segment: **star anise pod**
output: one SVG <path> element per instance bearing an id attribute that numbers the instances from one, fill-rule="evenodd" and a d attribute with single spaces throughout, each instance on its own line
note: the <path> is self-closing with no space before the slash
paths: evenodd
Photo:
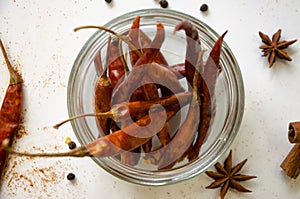
<path id="1" fill-rule="evenodd" d="M 240 171 L 247 161 L 247 159 L 246 159 L 238 164 L 234 167 L 232 169 L 232 153 L 231 149 L 230 152 L 224 163 L 223 167 L 219 162 L 215 164 L 215 169 L 216 167 L 217 172 L 209 171 L 204 172 L 210 177 L 214 179 L 215 181 L 205 188 L 212 189 L 221 187 L 220 193 L 221 199 L 225 199 L 224 198 L 229 188 L 233 188 L 241 192 L 251 192 L 251 190 L 249 190 L 241 185 L 239 182 L 242 181 L 250 180 L 251 179 L 256 178 L 256 176 L 252 176 L 240 174 L 237 173 Z"/>
<path id="2" fill-rule="evenodd" d="M 265 34 L 259 31 L 259 35 L 261 38 L 263 43 L 267 44 L 266 45 L 262 45 L 258 48 L 262 49 L 263 54 L 264 52 L 263 56 L 268 56 L 269 66 L 269 67 L 273 67 L 272 66 L 276 60 L 276 57 L 290 61 L 292 60 L 290 56 L 285 52 L 282 50 L 285 49 L 290 45 L 296 42 L 298 40 L 297 39 L 289 41 L 281 41 L 279 42 L 281 35 L 281 29 L 280 29 L 272 36 L 272 40 Z"/>

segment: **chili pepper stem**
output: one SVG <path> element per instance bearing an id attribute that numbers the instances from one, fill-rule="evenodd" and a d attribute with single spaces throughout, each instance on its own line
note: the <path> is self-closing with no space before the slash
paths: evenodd
<path id="1" fill-rule="evenodd" d="M 59 123 L 54 125 L 53 128 L 57 129 L 64 124 L 73 120 L 78 119 L 84 117 L 90 117 L 88 116 L 95 117 L 101 117 L 114 118 L 114 113 L 113 115 L 112 111 L 107 111 L 109 112 L 101 113 L 90 113 L 77 115 L 69 118 Z"/>
<path id="2" fill-rule="evenodd" d="M 119 52 L 122 64 L 123 64 L 126 77 L 128 75 L 130 70 L 129 70 L 126 59 L 125 59 L 123 50 L 122 45 L 122 40 L 119 40 L 118 45 Z"/>
<path id="3" fill-rule="evenodd" d="M 5 49 L 3 44 L 0 38 L 0 47 L 4 58 L 10 74 L 10 85 L 21 83 L 23 83 L 23 79 L 22 79 L 21 75 L 20 75 L 15 71 L 10 62 L 8 58 L 8 56 Z"/>
<path id="4" fill-rule="evenodd" d="M 105 60 L 103 73 L 101 74 L 100 78 L 109 78 L 107 77 L 107 73 L 109 62 L 109 56 L 108 54 L 110 50 L 111 36 L 110 34 L 108 37 L 107 49 L 106 53 L 107 52 L 106 58 Z"/>
<path id="5" fill-rule="evenodd" d="M 122 35 L 108 28 L 102 26 L 90 25 L 84 25 L 86 26 L 82 26 L 75 28 L 74 29 L 75 32 L 79 30 L 84 29 L 94 28 L 103 30 L 110 33 L 114 35 L 129 45 L 131 49 L 135 49 L 133 50 L 140 56 L 142 55 L 141 51 L 135 47 L 133 43 L 131 41 L 129 37 Z"/>
<path id="6" fill-rule="evenodd" d="M 67 152 L 55 153 L 36 153 L 20 152 L 13 150 L 12 147 L 9 146 L 10 141 L 7 137 L 7 139 L 4 139 L 2 143 L 2 149 L 8 153 L 13 154 L 19 156 L 38 157 L 77 157 L 86 157 L 90 156 L 90 154 L 88 150 L 85 146 L 81 146 L 76 148 L 72 150 Z"/>

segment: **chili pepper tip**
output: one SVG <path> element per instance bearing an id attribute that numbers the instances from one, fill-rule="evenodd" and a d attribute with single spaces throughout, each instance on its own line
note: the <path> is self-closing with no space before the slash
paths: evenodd
<path id="1" fill-rule="evenodd" d="M 7 53 L 3 44 L 0 38 L 0 48 L 2 52 L 4 58 L 10 74 L 10 85 L 16 84 L 23 83 L 23 80 L 21 75 L 14 69 L 9 60 Z"/>

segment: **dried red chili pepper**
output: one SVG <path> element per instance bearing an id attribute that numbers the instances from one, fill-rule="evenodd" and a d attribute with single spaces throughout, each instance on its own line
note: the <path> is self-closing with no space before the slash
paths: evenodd
<path id="1" fill-rule="evenodd" d="M 135 152 L 139 152 L 141 151 L 141 147 L 139 145 L 138 147 L 130 151 L 125 151 L 120 153 L 120 161 L 125 164 L 132 166 L 135 166 L 138 162 L 140 158 L 141 154 Z M 126 127 L 130 125 L 130 120 L 123 120 L 119 123 L 121 123 L 121 129 L 125 129 Z"/>
<path id="2" fill-rule="evenodd" d="M 131 40 L 132 43 L 135 48 L 140 50 L 140 52 L 143 52 L 140 41 L 140 16 L 137 16 L 134 20 L 128 34 L 128 36 Z M 131 65 L 134 66 L 138 60 L 142 55 L 143 54 L 139 55 L 132 47 L 129 47 L 130 51 L 130 55 Z M 134 92 L 132 96 L 131 101 L 140 100 L 144 100 L 143 91 L 141 87 Z"/>
<path id="3" fill-rule="evenodd" d="M 148 49 L 151 43 L 151 39 L 141 30 L 140 31 L 140 40 L 142 48 L 143 49 Z M 153 61 L 154 62 L 163 66 L 168 66 L 168 65 L 167 61 L 161 51 L 160 50 L 157 54 L 157 55 Z M 168 96 L 172 94 L 167 88 L 161 85 L 160 87 L 159 85 L 161 92 L 162 96 Z"/>
<path id="4" fill-rule="evenodd" d="M 151 43 L 149 48 L 145 49 L 141 57 L 138 59 L 133 67 L 141 66 L 142 65 L 151 63 L 155 58 L 160 50 L 160 48 L 165 38 L 165 33 L 163 25 L 159 23 L 155 26 L 157 26 L 157 31 L 155 36 L 152 42 Z M 159 97 L 157 87 L 155 84 L 150 83 L 142 86 L 144 97 L 145 100 L 158 99 Z M 144 146 L 143 144 L 143 148 L 146 153 L 151 151 L 152 146 L 152 142 L 150 139 Z M 164 127 L 162 130 L 166 130 Z M 166 133 L 164 132 L 160 132 L 164 134 Z"/>
<path id="5" fill-rule="evenodd" d="M 133 49 L 140 49 L 139 40 L 139 30 L 140 16 L 137 16 L 134 20 L 128 34 L 129 39 L 130 38 L 131 42 L 135 48 L 129 47 L 130 53 L 130 57 L 131 65 L 133 66 L 139 58 L 141 56 Z M 138 147 L 131 151 L 125 151 L 120 154 L 120 158 L 122 163 L 133 166 L 137 164 L 140 158 L 140 153 L 141 149 L 142 148 Z M 130 101 L 141 100 L 143 99 L 142 93 L 140 88 L 140 90 L 133 93 L 131 97 Z M 124 128 L 130 124 L 130 120 L 121 120 L 120 124 L 122 130 Z M 119 46 L 119 50 L 122 50 L 121 41 L 120 39 Z M 123 52 L 119 53 L 120 58 L 119 59 L 123 56 Z M 127 75 L 129 72 L 129 70 L 127 70 Z"/>
<path id="6" fill-rule="evenodd" d="M 187 103 L 191 97 L 192 96 L 191 92 L 181 92 L 170 96 L 148 101 L 141 101 L 125 102 L 118 104 L 114 104 L 111 109 L 113 113 L 113 118 L 117 121 L 119 121 L 131 115 L 134 116 L 142 112 L 148 111 L 153 105 L 158 104 L 164 107 L 165 107 L 173 105 L 182 105 Z"/>
<path id="7" fill-rule="evenodd" d="M 131 40 L 132 44 L 134 45 L 136 49 L 141 49 L 141 47 L 139 39 L 140 38 L 139 35 L 140 20 L 140 16 L 137 16 L 134 20 L 128 34 L 128 36 Z M 130 58 L 132 66 L 135 65 L 135 64 L 140 57 L 140 55 L 136 53 L 137 52 L 133 49 L 129 47 L 130 51 Z"/>
<path id="8" fill-rule="evenodd" d="M 108 58 L 108 77 L 106 78 L 110 79 L 112 86 L 113 89 L 115 85 L 120 79 L 121 79 L 124 74 L 124 68 L 122 64 L 123 63 L 121 59 L 122 57 L 119 56 L 118 50 L 116 46 L 119 42 L 116 40 L 109 43 L 108 42 L 109 47 Z M 102 62 L 101 57 L 101 51 L 99 51 L 96 56 L 94 60 L 94 62 L 96 67 L 97 73 L 101 75 L 103 72 Z M 108 127 L 110 127 L 110 130 L 113 132 L 119 129 L 116 123 L 110 119 L 103 119 L 104 124 L 102 125 L 106 126 L 106 132 L 109 133 Z M 112 98 L 110 97 L 105 100 L 98 103 L 105 103 L 107 104 L 105 109 L 103 110 L 107 110 L 110 103 L 109 100 Z M 102 97 L 101 94 L 97 96 L 95 94 L 95 101 L 101 100 L 103 99 L 99 99 Z M 97 93 L 102 92 L 100 89 L 99 92 L 94 92 Z M 104 81 L 108 81 L 110 80 L 106 80 Z M 110 89 L 107 90 L 111 90 L 111 87 Z M 104 94 L 106 93 L 105 91 Z"/>
<path id="9" fill-rule="evenodd" d="M 197 132 L 200 118 L 200 104 L 201 102 L 200 97 L 198 94 L 198 83 L 199 73 L 195 72 L 193 80 L 193 97 L 186 117 L 184 122 L 178 131 L 172 139 L 172 141 L 163 149 L 163 153 L 158 163 L 158 169 L 164 169 L 172 167 L 182 156 L 189 148 L 192 143 Z M 196 69 L 195 71 L 199 71 L 200 67 L 202 63 L 203 51 L 199 53 L 198 59 L 196 65 Z"/>
<path id="10" fill-rule="evenodd" d="M 183 106 L 187 104 L 190 100 L 192 95 L 191 92 L 180 92 L 180 93 L 154 100 L 146 101 L 123 102 L 119 104 L 115 104 L 112 106 L 110 111 L 102 113 L 95 113 L 78 115 L 70 118 L 59 123 L 53 126 L 53 127 L 57 129 L 62 125 L 72 120 L 82 117 L 92 116 L 93 117 L 97 116 L 100 117 L 107 117 L 112 119 L 117 122 L 119 122 L 126 119 L 131 116 L 135 116 L 141 113 L 143 113 L 148 112 L 150 108 L 154 105 L 158 104 L 166 108 L 170 106 Z"/>
<path id="11" fill-rule="evenodd" d="M 10 62 L 3 44 L 0 39 L 0 44 L 1 50 L 3 55 L 10 74 L 10 80 L 2 105 L 0 112 L 0 144 L 2 145 L 3 140 L 9 138 L 7 139 L 13 140 L 14 135 L 19 125 L 20 120 L 21 116 L 23 101 L 23 80 L 20 74 L 16 71 L 15 71 Z M 0 175 L 2 172 L 6 162 L 7 153 L 0 149 Z M 11 145 L 11 142 L 7 144 Z"/>
<path id="12" fill-rule="evenodd" d="M 130 151 L 124 151 L 120 153 L 121 161 L 124 164 L 128 165 L 133 166 L 137 165 L 140 159 L 141 155 L 141 148 L 139 145 L 138 147 Z"/>
<path id="13" fill-rule="evenodd" d="M 163 24 L 159 23 L 155 26 L 157 27 L 157 31 L 155 36 L 149 47 L 149 48 L 144 49 L 144 51 L 142 55 L 137 61 L 134 66 L 139 66 L 145 64 L 151 63 L 156 57 L 159 52 L 162 45 L 164 41 L 165 37 L 165 32 Z"/>
<path id="14" fill-rule="evenodd" d="M 139 34 L 140 41 L 142 49 L 144 49 L 149 48 L 151 43 L 151 39 L 140 29 Z M 164 56 L 161 52 L 160 50 L 157 54 L 157 55 L 153 61 L 154 62 L 164 66 L 167 66 L 168 65 L 167 61 Z"/>
<path id="15" fill-rule="evenodd" d="M 169 107 L 165 110 L 160 111 L 156 111 L 150 114 L 145 116 L 134 123 L 129 125 L 125 129 L 116 131 L 111 134 L 103 136 L 92 142 L 86 145 L 78 147 L 72 150 L 67 152 L 57 153 L 27 153 L 17 152 L 11 149 L 7 143 L 11 141 L 8 139 L 4 139 L 2 145 L 2 149 L 10 153 L 22 156 L 41 157 L 64 157 L 68 156 L 75 157 L 83 157 L 87 156 L 96 157 L 105 157 L 118 155 L 121 151 L 130 151 L 143 144 L 149 140 L 156 132 L 153 132 L 153 127 L 162 126 L 165 121 L 162 121 L 161 118 L 165 118 L 167 121 L 175 115 L 179 111 L 181 107 L 177 105 Z M 141 132 L 141 127 L 149 125 L 152 121 L 152 123 L 149 127 L 142 130 Z"/>
<path id="16" fill-rule="evenodd" d="M 178 78 L 181 78 L 185 76 L 185 63 L 180 63 L 173 65 L 169 67 L 170 69 L 171 70 L 176 74 Z"/>
<path id="17" fill-rule="evenodd" d="M 194 26 L 190 21 L 183 21 L 175 27 L 174 32 L 176 32 L 180 30 L 184 30 L 186 35 L 186 40 L 187 44 L 186 48 L 185 65 L 185 75 L 189 84 L 188 85 L 190 90 L 192 89 L 193 79 L 195 71 L 195 67 L 197 60 L 197 56 L 200 52 L 202 48 L 197 29 Z M 200 75 L 199 78 L 199 82 L 203 80 L 202 79 Z"/>
<path id="18" fill-rule="evenodd" d="M 201 96 L 201 101 L 202 103 L 200 117 L 202 118 L 199 125 L 198 133 L 196 141 L 188 156 L 189 160 L 192 160 L 198 157 L 201 147 L 203 144 L 207 135 L 210 125 L 215 115 L 215 86 L 218 75 L 221 70 L 219 64 L 220 66 L 220 58 L 222 43 L 227 31 L 221 35 L 215 43 L 204 66 L 203 77 L 204 80 L 201 85 L 201 89 L 203 93 Z"/>
<path id="19" fill-rule="evenodd" d="M 109 58 L 108 73 L 112 83 L 113 87 L 115 87 L 115 86 L 122 77 L 123 79 L 123 77 L 125 73 L 124 68 L 119 51 L 119 48 L 113 43 L 110 44 Z"/>
<path id="20" fill-rule="evenodd" d="M 220 63 L 220 58 L 222 46 L 222 43 L 224 38 L 227 33 L 227 31 L 225 31 L 218 39 L 215 43 L 204 66 L 203 77 L 205 81 L 208 84 L 209 88 L 210 91 L 214 91 L 216 80 L 218 76 L 222 69 L 221 70 Z"/>
<path id="21" fill-rule="evenodd" d="M 106 59 L 104 69 L 101 75 L 98 79 L 95 86 L 94 104 L 95 112 L 97 113 L 101 113 L 109 111 L 111 107 L 111 99 L 113 88 L 113 86 L 110 79 L 107 75 L 107 70 L 109 57 L 111 38 L 110 36 L 108 39 Z M 103 133 L 106 135 L 110 133 L 111 124 L 112 122 L 110 118 L 101 117 L 97 117 L 97 121 Z"/>
<path id="22" fill-rule="evenodd" d="M 215 106 L 213 98 L 214 98 L 214 90 L 217 74 L 218 76 L 220 54 L 222 41 L 226 33 L 226 31 L 218 40 L 215 44 L 205 65 L 203 71 L 204 71 L 201 77 L 198 81 L 198 84 L 200 88 L 198 93 L 201 97 L 201 101 L 200 114 L 201 119 L 198 131 L 196 142 L 194 146 L 189 149 L 193 152 L 188 152 L 189 156 L 189 161 L 197 157 L 199 153 L 201 147 L 204 141 L 213 116 L 215 111 Z M 194 55 L 201 50 L 201 47 L 198 33 L 195 27 L 194 27 L 190 22 L 186 21 L 176 26 L 175 31 L 183 29 L 186 34 L 187 45 L 185 65 L 185 75 L 188 81 L 191 85 L 192 78 L 191 74 L 193 74 L 194 68 L 193 68 L 195 61 Z"/>

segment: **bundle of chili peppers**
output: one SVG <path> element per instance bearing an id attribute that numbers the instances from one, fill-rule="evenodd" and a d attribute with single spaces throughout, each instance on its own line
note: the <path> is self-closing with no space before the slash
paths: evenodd
<path id="1" fill-rule="evenodd" d="M 226 32 L 217 40 L 210 52 L 207 60 L 203 60 L 204 49 L 202 48 L 197 29 L 188 21 L 183 21 L 175 27 L 174 34 L 179 31 L 185 31 L 186 39 L 186 47 L 185 62 L 170 66 L 160 49 L 165 39 L 165 33 L 164 24 L 156 23 L 156 33 L 152 41 L 140 28 L 140 16 L 136 16 L 128 33 L 123 35 L 101 26 L 84 26 L 74 29 L 97 28 L 107 31 L 110 35 L 105 50 L 105 59 L 102 63 L 102 48 L 97 54 L 94 61 L 99 77 L 95 86 L 94 105 L 95 113 L 76 116 L 56 125 L 57 128 L 65 122 L 79 117 L 91 115 L 95 116 L 99 129 L 99 138 L 84 146 L 78 147 L 68 152 L 52 154 L 46 153 L 30 154 L 12 151 L 6 144 L 7 140 L 5 140 L 4 149 L 14 154 L 36 156 L 71 156 L 80 157 L 87 156 L 102 157 L 113 156 L 119 159 L 122 163 L 134 166 L 142 159 L 140 154 L 145 153 L 144 160 L 149 163 L 156 165 L 159 170 L 172 168 L 176 163 L 186 159 L 191 161 L 197 158 L 208 133 L 215 114 L 215 98 L 214 91 L 218 75 L 221 71 L 220 62 L 220 57 L 222 42 Z M 187 105 L 188 110 L 181 125 L 175 131 L 171 131 L 169 121 L 176 115 L 182 116 L 180 111 Z M 123 52 L 124 42 L 129 50 L 128 54 Z M 155 136 L 159 142 L 159 146 L 153 145 Z M 187 82 L 187 90 L 182 85 L 182 80 Z"/>

